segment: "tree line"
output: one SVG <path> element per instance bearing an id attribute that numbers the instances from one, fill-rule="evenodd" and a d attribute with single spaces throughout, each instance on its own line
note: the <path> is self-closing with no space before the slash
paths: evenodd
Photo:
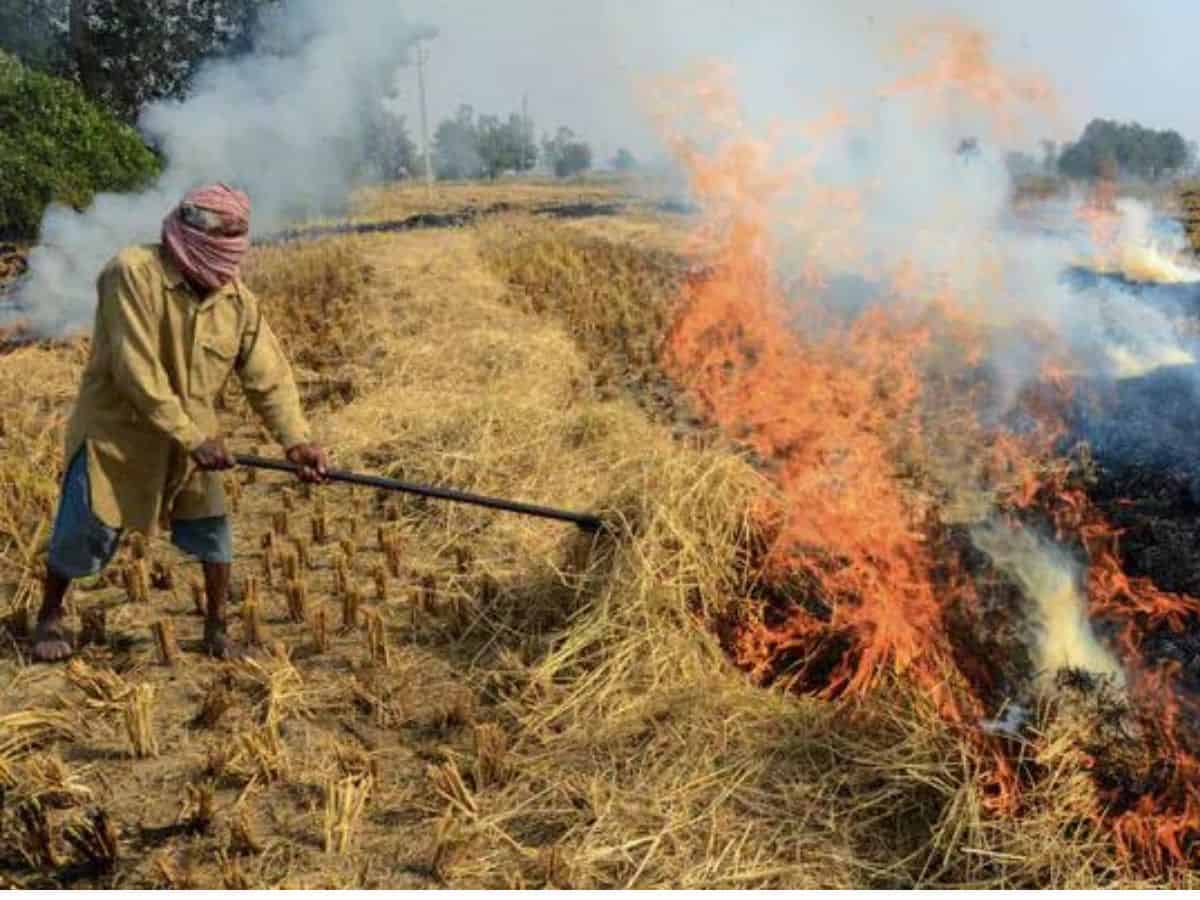
<path id="1" fill-rule="evenodd" d="M 1011 152 L 1006 160 L 1010 173 L 1017 177 L 1036 175 L 1057 175 L 1074 179 L 1123 176 L 1151 180 L 1177 175 L 1194 166 L 1197 159 L 1196 147 L 1175 130 L 1154 130 L 1135 123 L 1125 123 L 1097 118 L 1088 123 L 1079 139 L 1061 146 L 1050 140 L 1042 141 L 1040 158 L 1025 152 Z"/>
<path id="2" fill-rule="evenodd" d="M 462 105 L 453 116 L 443 119 L 436 128 L 432 148 L 432 161 L 437 177 L 443 179 L 495 178 L 505 172 L 528 172 L 541 164 L 558 177 L 569 177 L 588 171 L 593 166 L 593 151 L 590 145 L 567 127 L 559 127 L 554 136 L 544 135 L 540 144 L 535 141 L 533 123 L 515 112 L 505 118 L 495 115 L 478 115 L 470 105 Z M 628 150 L 622 149 L 612 163 L 620 171 L 636 167 L 636 161 Z"/>

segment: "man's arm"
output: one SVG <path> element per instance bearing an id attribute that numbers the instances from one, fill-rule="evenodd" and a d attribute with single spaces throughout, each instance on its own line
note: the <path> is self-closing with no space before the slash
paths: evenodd
<path id="1" fill-rule="evenodd" d="M 158 354 L 157 335 L 162 314 L 162 300 L 145 274 L 122 262 L 116 262 L 105 269 L 99 280 L 101 318 L 107 330 L 112 350 L 112 374 L 115 386 L 150 425 L 190 453 L 205 444 L 206 436 L 187 414 L 171 385 Z"/>
<path id="2" fill-rule="evenodd" d="M 255 298 L 249 305 L 250 322 L 243 336 L 237 370 L 245 394 L 252 407 L 293 462 L 304 467 L 302 479 L 317 482 L 323 478 L 327 462 L 323 451 L 312 442 L 310 431 L 302 410 L 291 367 L 277 339 L 262 313 Z"/>

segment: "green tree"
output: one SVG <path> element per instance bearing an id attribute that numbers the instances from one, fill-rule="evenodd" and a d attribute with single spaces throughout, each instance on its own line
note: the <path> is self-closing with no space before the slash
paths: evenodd
<path id="1" fill-rule="evenodd" d="M 438 178 L 454 180 L 479 177 L 483 171 L 483 164 L 478 150 L 479 138 L 473 107 L 462 104 L 454 117 L 445 119 L 436 128 L 433 143 L 434 166 Z"/>
<path id="2" fill-rule="evenodd" d="M 145 104 L 162 99 L 182 98 L 200 64 L 207 56 L 248 50 L 261 9 L 272 0 L 70 0 L 67 21 L 71 68 L 89 96 L 105 103 L 131 122 Z"/>
<path id="3" fill-rule="evenodd" d="M 1121 123 L 1108 120 L 1096 119 L 1089 122 L 1079 140 L 1064 147 L 1058 158 L 1058 169 L 1062 174 L 1075 178 L 1097 178 L 1106 170 L 1114 170 L 1120 174 L 1150 179 L 1155 179 L 1178 172 L 1191 162 L 1192 155 L 1186 141 L 1174 130 L 1159 131 L 1148 129 L 1136 123 Z"/>
<path id="4" fill-rule="evenodd" d="M 366 117 L 363 154 L 370 175 L 383 180 L 396 180 L 413 176 L 418 170 L 419 165 L 417 149 L 409 134 L 406 118 L 384 109 Z"/>
<path id="5" fill-rule="evenodd" d="M 638 163 L 632 152 L 623 147 L 618 149 L 617 153 L 613 160 L 613 166 L 617 171 L 624 172 L 628 172 L 637 168 Z"/>
<path id="6" fill-rule="evenodd" d="M 506 123 L 496 116 L 481 116 L 477 128 L 477 150 L 485 174 L 493 179 L 504 172 L 513 171 L 521 172 L 533 168 L 537 160 L 537 149 L 521 116 L 512 113 Z"/>
<path id="7" fill-rule="evenodd" d="M 27 66 L 45 71 L 66 72 L 69 57 L 67 38 L 67 0 L 5 0 L 0 5 L 0 49 L 14 55 Z"/>
<path id="8" fill-rule="evenodd" d="M 10 57 L 0 52 L 0 235 L 34 237 L 46 206 L 54 202 L 85 209 L 99 191 L 131 191 L 145 186 L 159 171 L 159 162 L 135 131 L 89 101 L 75 83 L 21 67 Z"/>
<path id="9" fill-rule="evenodd" d="M 543 157 L 558 178 L 567 177 L 581 173 L 591 168 L 592 162 L 592 150 L 589 144 L 579 139 L 571 129 L 561 126 L 553 139 L 547 137 L 543 139 Z"/>

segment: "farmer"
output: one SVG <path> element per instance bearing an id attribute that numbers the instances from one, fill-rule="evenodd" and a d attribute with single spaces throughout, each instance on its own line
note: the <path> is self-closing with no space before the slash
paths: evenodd
<path id="1" fill-rule="evenodd" d="M 149 534 L 168 527 L 175 546 L 202 563 L 207 603 L 203 645 L 210 655 L 227 659 L 243 652 L 226 635 L 225 609 L 230 587 L 233 547 L 220 472 L 235 465 L 219 434 L 214 401 L 230 374 L 236 371 L 247 398 L 306 481 L 320 482 L 328 465 L 324 451 L 312 442 L 289 365 L 256 300 L 238 277 L 240 263 L 249 246 L 250 200 L 242 193 L 219 183 L 189 192 L 164 221 L 161 244 L 127 247 L 105 266 L 98 279 L 98 303 L 90 355 L 66 433 L 66 471 L 50 542 L 43 603 L 34 636 L 33 658 L 44 662 L 69 658 L 73 646 L 63 628 L 63 599 L 72 580 L 97 574 L 111 561 L 124 530 Z"/>

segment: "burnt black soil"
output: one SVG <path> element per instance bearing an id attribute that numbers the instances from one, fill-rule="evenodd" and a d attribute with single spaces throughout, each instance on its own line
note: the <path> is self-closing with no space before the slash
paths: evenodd
<path id="1" fill-rule="evenodd" d="M 1163 590 L 1200 595 L 1200 365 L 1163 367 L 1140 377 L 1082 385 L 1075 402 L 1072 439 L 1086 441 L 1095 463 L 1095 476 L 1089 490 L 1091 498 L 1122 533 L 1121 548 L 1128 575 L 1149 577 Z"/>
<path id="2" fill-rule="evenodd" d="M 469 225 L 485 217 L 516 212 L 521 212 L 557 219 L 575 219 L 618 215 L 628 211 L 628 205 L 621 203 L 605 203 L 582 202 L 567 204 L 546 204 L 532 207 L 506 203 L 498 203 L 480 207 L 470 207 L 443 213 L 432 212 L 413 215 L 404 219 L 362 223 L 345 223 L 324 227 L 291 229 L 256 239 L 257 244 L 276 244 L 300 240 L 311 240 L 330 236 L 401 232 L 422 229 L 451 228 Z M 689 212 L 690 208 L 667 200 L 655 207 L 656 211 L 681 214 Z"/>

